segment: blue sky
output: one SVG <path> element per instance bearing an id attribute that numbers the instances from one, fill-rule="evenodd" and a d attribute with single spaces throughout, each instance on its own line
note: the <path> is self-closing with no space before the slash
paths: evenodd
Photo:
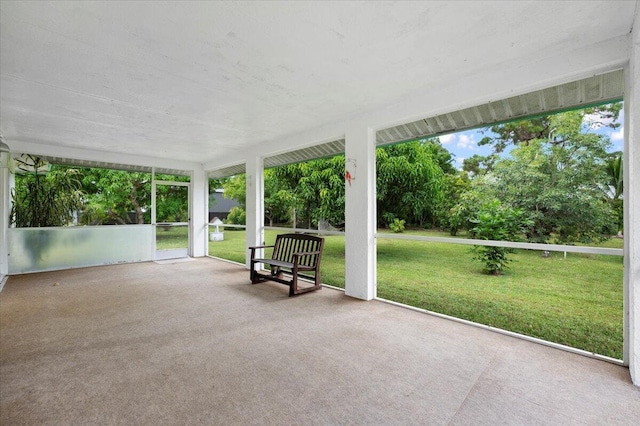
<path id="1" fill-rule="evenodd" d="M 492 151 L 491 146 L 478 146 L 477 143 L 485 136 L 481 132 L 482 129 L 478 129 L 441 136 L 439 137 L 442 145 L 454 155 L 454 166 L 461 170 L 463 160 L 477 154 L 484 156 L 489 155 Z M 622 125 L 616 130 L 606 127 L 594 128 L 592 131 L 609 137 L 612 144 L 610 151 L 623 151 L 624 125 L 623 117 L 624 111 L 621 111 L 620 118 L 616 121 Z M 585 122 L 589 121 L 590 117 L 586 115 Z"/>

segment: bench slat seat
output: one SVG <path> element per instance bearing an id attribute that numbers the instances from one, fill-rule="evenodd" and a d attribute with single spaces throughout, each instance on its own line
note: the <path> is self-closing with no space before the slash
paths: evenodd
<path id="1" fill-rule="evenodd" d="M 250 247 L 251 253 L 251 263 L 250 278 L 253 285 L 268 280 L 284 284 L 289 286 L 289 296 L 291 296 L 316 290 L 321 289 L 320 264 L 324 239 L 316 236 L 301 234 L 282 234 L 277 236 L 275 244 Z M 256 258 L 256 249 L 273 248 L 272 258 Z M 302 288 L 298 286 L 298 278 L 304 278 L 314 281 L 314 286 Z M 263 273 L 256 268 L 260 264 L 269 265 L 269 273 Z M 291 276 L 291 279 L 286 279 L 284 273 Z M 303 274 L 299 272 L 313 272 L 313 274 Z"/>

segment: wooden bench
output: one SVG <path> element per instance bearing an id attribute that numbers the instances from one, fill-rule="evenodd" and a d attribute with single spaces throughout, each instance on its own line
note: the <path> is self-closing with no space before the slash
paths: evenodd
<path id="1" fill-rule="evenodd" d="M 253 285 L 268 280 L 284 284 L 289 286 L 289 296 L 292 296 L 321 289 L 320 266 L 324 239 L 316 236 L 301 234 L 282 234 L 277 236 L 274 245 L 249 247 L 251 251 L 251 264 L 250 277 Z M 256 258 L 256 249 L 273 248 L 272 258 Z M 310 287 L 299 287 L 297 278 L 306 278 L 314 281 L 314 285 Z M 269 273 L 264 273 L 255 269 L 258 264 L 269 265 Z M 285 273 L 291 276 L 290 280 L 285 277 Z"/>

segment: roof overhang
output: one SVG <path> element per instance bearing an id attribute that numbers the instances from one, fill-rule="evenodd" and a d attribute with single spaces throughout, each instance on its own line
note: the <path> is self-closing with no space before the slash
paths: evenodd
<path id="1" fill-rule="evenodd" d="M 472 107 L 424 118 L 377 131 L 376 136 L 376 146 L 383 146 L 420 139 L 425 139 L 468 130 L 487 127 L 497 124 L 570 110 L 620 101 L 624 94 L 624 71 L 619 69 L 605 73 L 521 95 L 490 102 Z M 269 168 L 342 154 L 345 150 L 345 139 L 333 141 L 271 156 L 264 158 L 264 167 Z M 208 175 L 214 179 L 245 173 L 244 163 L 211 171 Z"/>

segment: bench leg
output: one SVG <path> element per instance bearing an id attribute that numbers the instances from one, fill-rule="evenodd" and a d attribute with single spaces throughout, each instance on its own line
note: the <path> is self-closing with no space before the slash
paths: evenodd
<path id="1" fill-rule="evenodd" d="M 256 263 L 252 261 L 251 260 L 250 269 L 250 279 L 252 284 L 256 284 L 261 282 L 261 280 L 257 273 L 256 269 L 255 271 Z"/>
<path id="2" fill-rule="evenodd" d="M 314 281 L 314 286 L 300 289 L 298 287 L 298 277 L 297 272 L 294 272 L 291 283 L 289 287 L 289 297 L 313 291 L 319 290 L 322 288 L 320 280 L 319 272 L 316 272 L 315 283 Z"/>

